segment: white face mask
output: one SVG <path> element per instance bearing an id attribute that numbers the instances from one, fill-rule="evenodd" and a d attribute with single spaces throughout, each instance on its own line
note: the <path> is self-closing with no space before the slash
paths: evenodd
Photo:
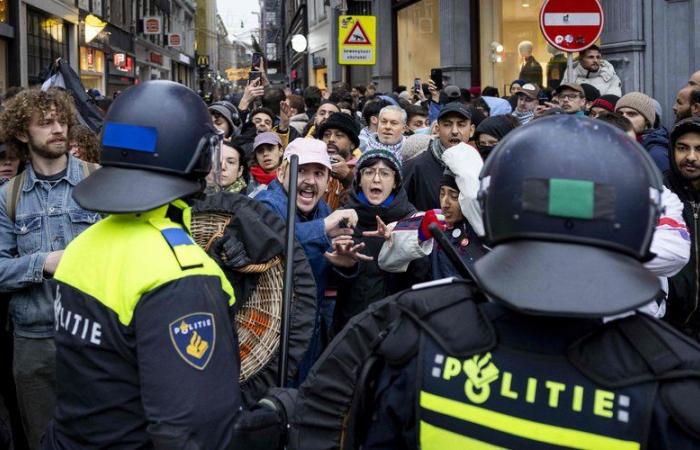
<path id="1" fill-rule="evenodd" d="M 414 134 L 423 135 L 430 135 L 431 133 L 431 131 L 430 127 L 422 127 L 424 128 L 420 128 L 413 131 Z"/>

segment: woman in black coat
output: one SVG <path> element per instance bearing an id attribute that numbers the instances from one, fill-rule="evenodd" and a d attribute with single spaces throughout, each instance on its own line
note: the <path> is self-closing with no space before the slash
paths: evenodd
<path id="1" fill-rule="evenodd" d="M 362 253 L 373 260 L 360 260 L 347 267 L 334 266 L 335 280 L 338 287 L 338 294 L 334 313 L 333 334 L 337 333 L 353 316 L 365 309 L 372 303 L 427 279 L 429 275 L 430 262 L 425 258 L 414 261 L 406 273 L 394 274 L 381 270 L 378 265 L 377 258 L 384 242 L 383 238 L 363 235 L 377 229 L 377 216 L 385 223 L 394 222 L 413 215 L 417 209 L 410 203 L 402 186 L 401 163 L 391 152 L 381 149 L 369 149 L 361 157 L 357 163 L 354 183 L 347 202 L 342 208 L 353 209 L 358 213 L 358 222 L 355 228 L 354 244 L 363 244 Z"/>

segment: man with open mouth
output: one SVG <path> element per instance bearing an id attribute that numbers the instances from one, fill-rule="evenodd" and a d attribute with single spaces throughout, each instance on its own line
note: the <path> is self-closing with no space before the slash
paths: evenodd
<path id="1" fill-rule="evenodd" d="M 444 106 L 440 112 L 437 120 L 438 124 L 438 138 L 431 141 L 427 151 L 408 161 L 403 168 L 404 186 L 409 200 L 418 210 L 425 211 L 432 209 L 440 208 L 439 196 L 440 184 L 445 168 L 442 156 L 446 149 L 462 143 L 468 143 L 476 128 L 471 119 L 471 114 L 467 106 L 458 102 L 451 102 Z"/>
<path id="2" fill-rule="evenodd" d="M 284 154 L 282 164 L 278 167 L 276 179 L 269 184 L 267 189 L 259 194 L 256 199 L 286 220 L 288 205 L 287 195 L 290 180 L 289 160 L 293 154 L 298 156 L 298 173 L 296 202 L 295 235 L 302 246 L 312 269 L 317 286 L 317 314 L 314 332 L 308 351 L 299 369 L 298 381 L 302 381 L 321 352 L 323 347 L 320 330 L 325 328 L 320 312 L 320 306 L 324 296 L 327 270 L 329 261 L 324 255 L 334 247 L 331 240 L 343 236 L 351 236 L 358 220 L 357 213 L 352 208 L 333 212 L 322 198 L 326 191 L 332 166 L 326 144 L 321 140 L 305 138 L 297 138 L 289 144 Z M 359 259 L 359 248 L 336 249 L 335 255 Z"/>

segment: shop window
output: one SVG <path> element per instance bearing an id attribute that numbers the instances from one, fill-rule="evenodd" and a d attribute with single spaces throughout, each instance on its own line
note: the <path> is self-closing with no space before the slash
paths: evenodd
<path id="1" fill-rule="evenodd" d="M 9 0 L 0 0 L 0 23 L 7 23 L 9 20 Z"/>
<path id="2" fill-rule="evenodd" d="M 398 51 L 398 81 L 400 85 L 411 86 L 415 77 L 427 82 L 431 68 L 440 68 L 440 33 L 439 10 L 439 0 L 422 0 L 399 10 L 396 15 L 396 27 Z"/>
<path id="3" fill-rule="evenodd" d="M 67 58 L 69 55 L 67 41 L 67 28 L 61 20 L 53 17 L 42 14 L 33 10 L 27 9 L 28 76 L 30 84 L 40 83 L 46 75 L 53 61 L 60 57 Z"/>
<path id="4" fill-rule="evenodd" d="M 557 87 L 566 70 L 566 54 L 548 44 L 541 33 L 539 25 L 539 12 L 545 0 L 480 0 L 481 60 L 481 74 L 482 86 L 490 85 L 498 88 L 501 95 L 507 95 L 511 81 L 518 79 L 529 81 L 538 81 L 541 86 Z M 532 59 L 526 61 L 528 42 L 532 43 Z M 502 47 L 501 53 L 494 50 L 499 43 Z"/>

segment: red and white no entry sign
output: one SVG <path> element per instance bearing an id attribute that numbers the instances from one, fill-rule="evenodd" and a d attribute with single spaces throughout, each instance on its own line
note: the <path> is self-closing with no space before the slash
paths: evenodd
<path id="1" fill-rule="evenodd" d="M 540 11 L 540 27 L 546 40 L 555 47 L 566 52 L 575 52 L 583 50 L 595 43 L 602 31 L 604 23 L 603 11 L 599 0 L 546 0 Z"/>

